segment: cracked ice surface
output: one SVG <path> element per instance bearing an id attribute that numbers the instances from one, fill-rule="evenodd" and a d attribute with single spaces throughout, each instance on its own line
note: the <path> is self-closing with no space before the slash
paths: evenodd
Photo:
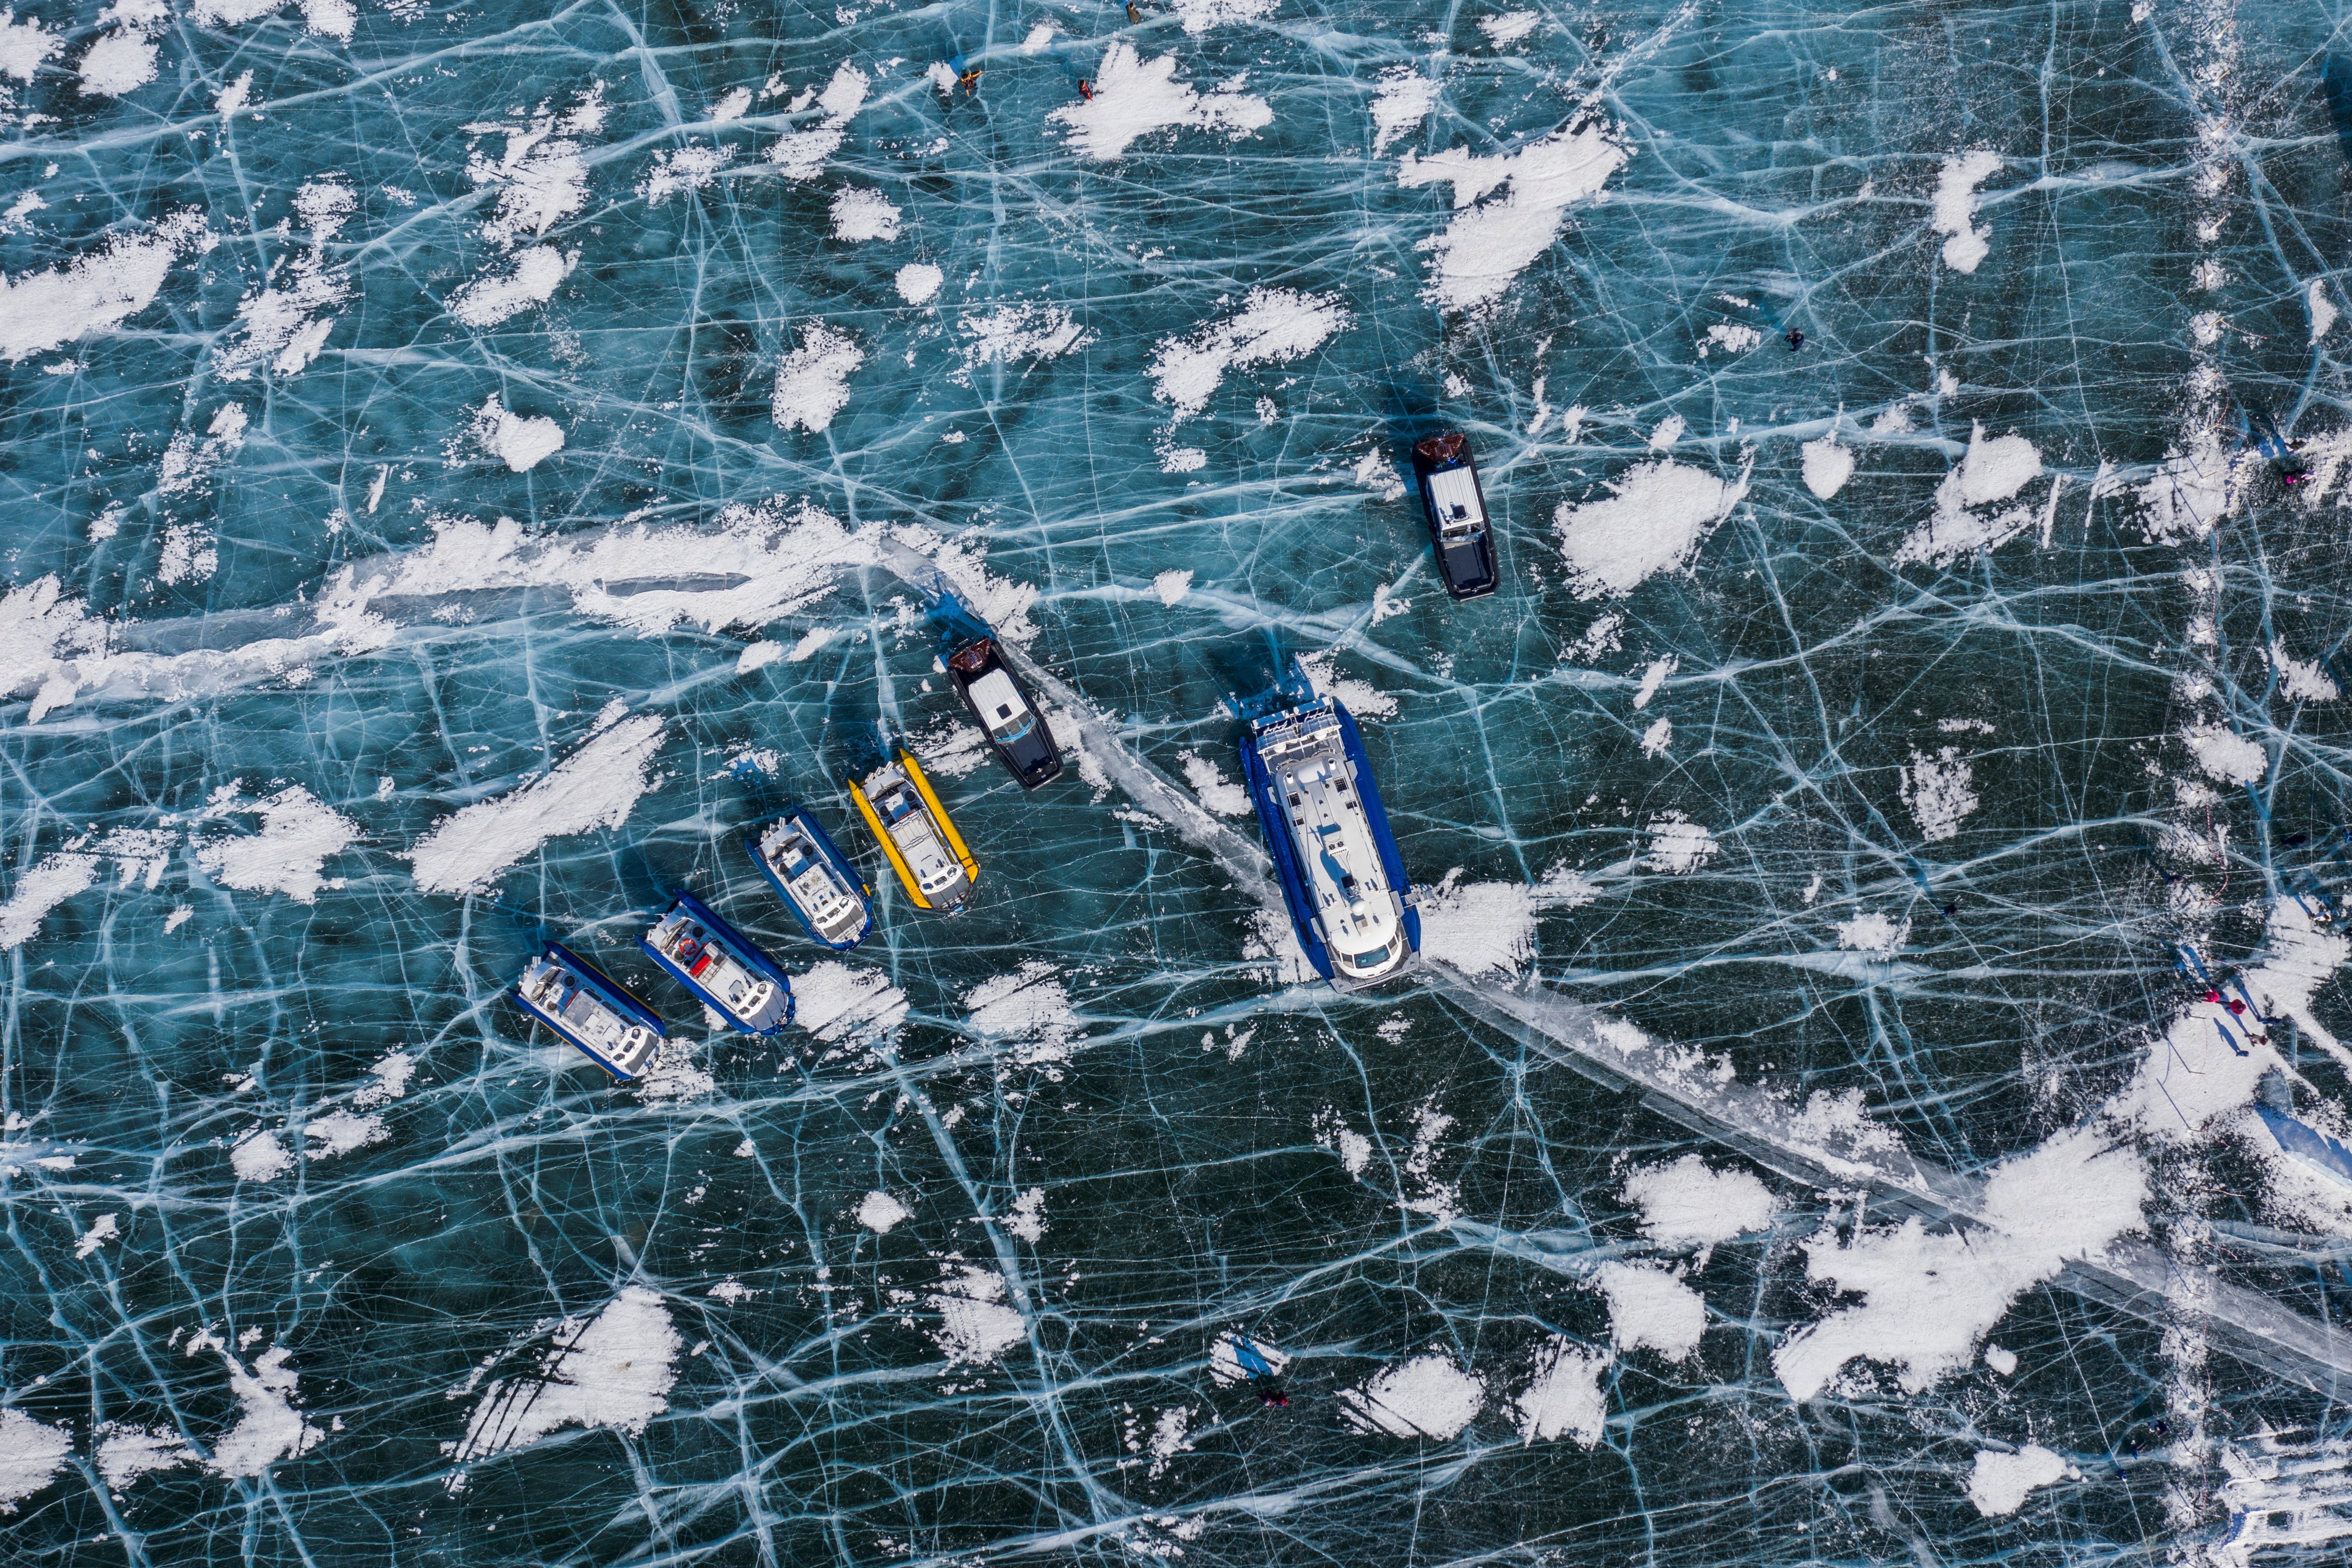
<path id="1" fill-rule="evenodd" d="M 21 2 L 0 14 L 0 413 L 8 500 L 0 569 L 0 1192 L 8 1207 L 0 1500 L 11 1561 L 157 1563 L 1865 1563 L 2334 1562 L 2352 1534 L 2342 1320 L 2352 1308 L 2352 941 L 2347 941 L 2345 183 L 2322 13 L 2179 0 L 2017 9 L 1667 2 L 1581 10 L 1204 0 L 1139 7 L 442 8 L 407 0 Z M 1271 886 L 1220 697 L 1264 685 L 1278 649 L 1356 712 L 1423 906 L 1425 967 L 1347 998 L 1310 983 Z M 913 912 L 854 824 L 838 781 L 887 735 L 926 759 L 984 869 L 969 914 Z M 994 623 L 1040 695 L 1071 776 L 1024 796 L 948 693 L 920 599 L 944 579 Z M 794 972 L 798 1023 L 764 1041 L 727 1031 L 635 952 L 652 907 L 688 885 Z M 665 1013 L 677 1043 L 643 1087 L 616 1088 L 501 998 L 548 936 L 601 962 Z M 883 893 L 875 936 L 848 955 L 811 947 L 744 856 L 744 828 L 789 797 L 810 800 Z M 1438 420 L 1471 434 L 1505 569 L 1497 595 L 1457 606 L 1435 580 L 1402 443 Z M 2302 439 L 2311 477 L 2290 490 L 2251 444 Z"/>

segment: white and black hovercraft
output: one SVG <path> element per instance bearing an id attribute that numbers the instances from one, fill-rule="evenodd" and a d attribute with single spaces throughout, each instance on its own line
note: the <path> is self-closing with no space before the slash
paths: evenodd
<path id="1" fill-rule="evenodd" d="M 871 890 L 806 806 L 794 805 L 745 841 L 756 862 L 793 915 L 814 939 L 836 952 L 854 948 L 872 931 Z"/>
<path id="2" fill-rule="evenodd" d="M 1318 972 L 1342 992 L 1376 986 L 1406 971 L 1421 950 L 1420 916 L 1355 722 L 1338 700 L 1317 695 L 1307 675 L 1294 663 L 1291 674 L 1267 694 L 1234 706 L 1248 727 L 1240 745 L 1242 766 L 1302 948 Z"/>
<path id="3" fill-rule="evenodd" d="M 945 660 L 949 676 L 974 716 L 982 724 L 997 758 L 1024 789 L 1034 789 L 1062 776 L 1065 762 L 1045 722 L 1025 685 L 1005 662 L 992 634 L 973 640 Z"/>
<path id="4" fill-rule="evenodd" d="M 604 972 L 561 944 L 550 940 L 542 953 L 527 964 L 512 992 L 517 1004 L 620 1082 L 634 1081 L 653 1068 L 667 1040 L 661 1019 Z"/>
<path id="5" fill-rule="evenodd" d="M 794 1016 L 794 1001 L 787 974 L 733 926 L 685 890 L 673 890 L 674 903 L 661 919 L 639 939 L 641 946 L 656 963 L 737 1030 L 758 1037 L 780 1033 Z"/>
<path id="6" fill-rule="evenodd" d="M 1465 434 L 1449 431 L 1415 443 L 1411 454 L 1419 493 L 1446 591 L 1457 601 L 1494 593 L 1499 581 L 1492 530 L 1474 457 Z"/>

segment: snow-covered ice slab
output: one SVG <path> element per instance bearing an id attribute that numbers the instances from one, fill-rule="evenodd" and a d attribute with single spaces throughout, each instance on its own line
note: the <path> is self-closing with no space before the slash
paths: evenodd
<path id="1" fill-rule="evenodd" d="M 0 1525 L 17 1556 L 182 1563 L 1591 1561 L 1712 1564 L 2322 1562 L 2343 1546 L 2352 1148 L 2352 740 L 2346 48 L 2325 13 L 2168 1 L 2013 8 L 1648 0 L 1612 9 L 1182 0 L 1072 7 L 448 7 L 337 0 L 17 5 L 0 22 Z M 1350 998 L 1313 983 L 1266 866 L 1223 701 L 1264 690 L 1291 659 L 1354 713 L 1421 905 L 1425 969 Z M 797 1023 L 747 1038 L 641 958 L 634 939 L 684 887 L 792 971 Z M 504 997 L 549 939 L 604 967 L 659 1018 L 671 1049 L 643 1082 L 615 1087 Z M 982 867 L 955 920 L 911 910 L 841 783 L 906 744 Z M 948 688 L 937 596 L 990 622 L 1065 756 L 1062 779 L 1022 794 Z M 804 936 L 743 844 L 797 800 L 875 889 L 872 933 L 839 954 Z M 1476 450 L 1503 580 L 1488 600 L 1446 599 L 1402 457 L 1438 429 Z"/>

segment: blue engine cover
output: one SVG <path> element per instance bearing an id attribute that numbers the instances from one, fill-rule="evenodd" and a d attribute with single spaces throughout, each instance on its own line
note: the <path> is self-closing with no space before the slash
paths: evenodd
<path id="1" fill-rule="evenodd" d="M 740 931 L 684 889 L 673 889 L 674 909 L 682 908 L 740 955 L 762 977 L 775 984 L 785 999 L 784 1018 L 771 1029 L 755 1030 L 738 1019 L 722 1002 L 644 936 L 639 936 L 639 946 L 664 970 L 740 1032 L 756 1036 L 779 1034 L 796 1017 L 796 1002 L 787 973 Z"/>

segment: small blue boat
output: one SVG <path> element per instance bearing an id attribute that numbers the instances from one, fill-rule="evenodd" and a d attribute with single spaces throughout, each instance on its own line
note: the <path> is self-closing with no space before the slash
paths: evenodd
<path id="1" fill-rule="evenodd" d="M 1302 671 L 1244 713 L 1250 726 L 1240 744 L 1242 766 L 1300 944 L 1312 966 L 1339 990 L 1350 991 L 1381 984 L 1407 970 L 1421 949 L 1418 911 L 1356 725 L 1337 699 L 1317 695 Z"/>
<path id="2" fill-rule="evenodd" d="M 793 915 L 816 940 L 836 952 L 856 947 L 872 929 L 871 891 L 806 806 L 793 806 L 744 841 L 757 863 Z"/>
<path id="3" fill-rule="evenodd" d="M 739 1031 L 756 1036 L 779 1034 L 794 1016 L 794 1001 L 787 974 L 739 931 L 685 890 L 673 890 L 674 903 L 660 920 L 640 938 L 640 946 L 667 972 Z"/>
<path id="4" fill-rule="evenodd" d="M 559 943 L 551 942 L 526 967 L 511 993 L 518 1005 L 616 1079 L 630 1082 L 651 1069 L 667 1041 L 661 1019 L 602 971 Z"/>

